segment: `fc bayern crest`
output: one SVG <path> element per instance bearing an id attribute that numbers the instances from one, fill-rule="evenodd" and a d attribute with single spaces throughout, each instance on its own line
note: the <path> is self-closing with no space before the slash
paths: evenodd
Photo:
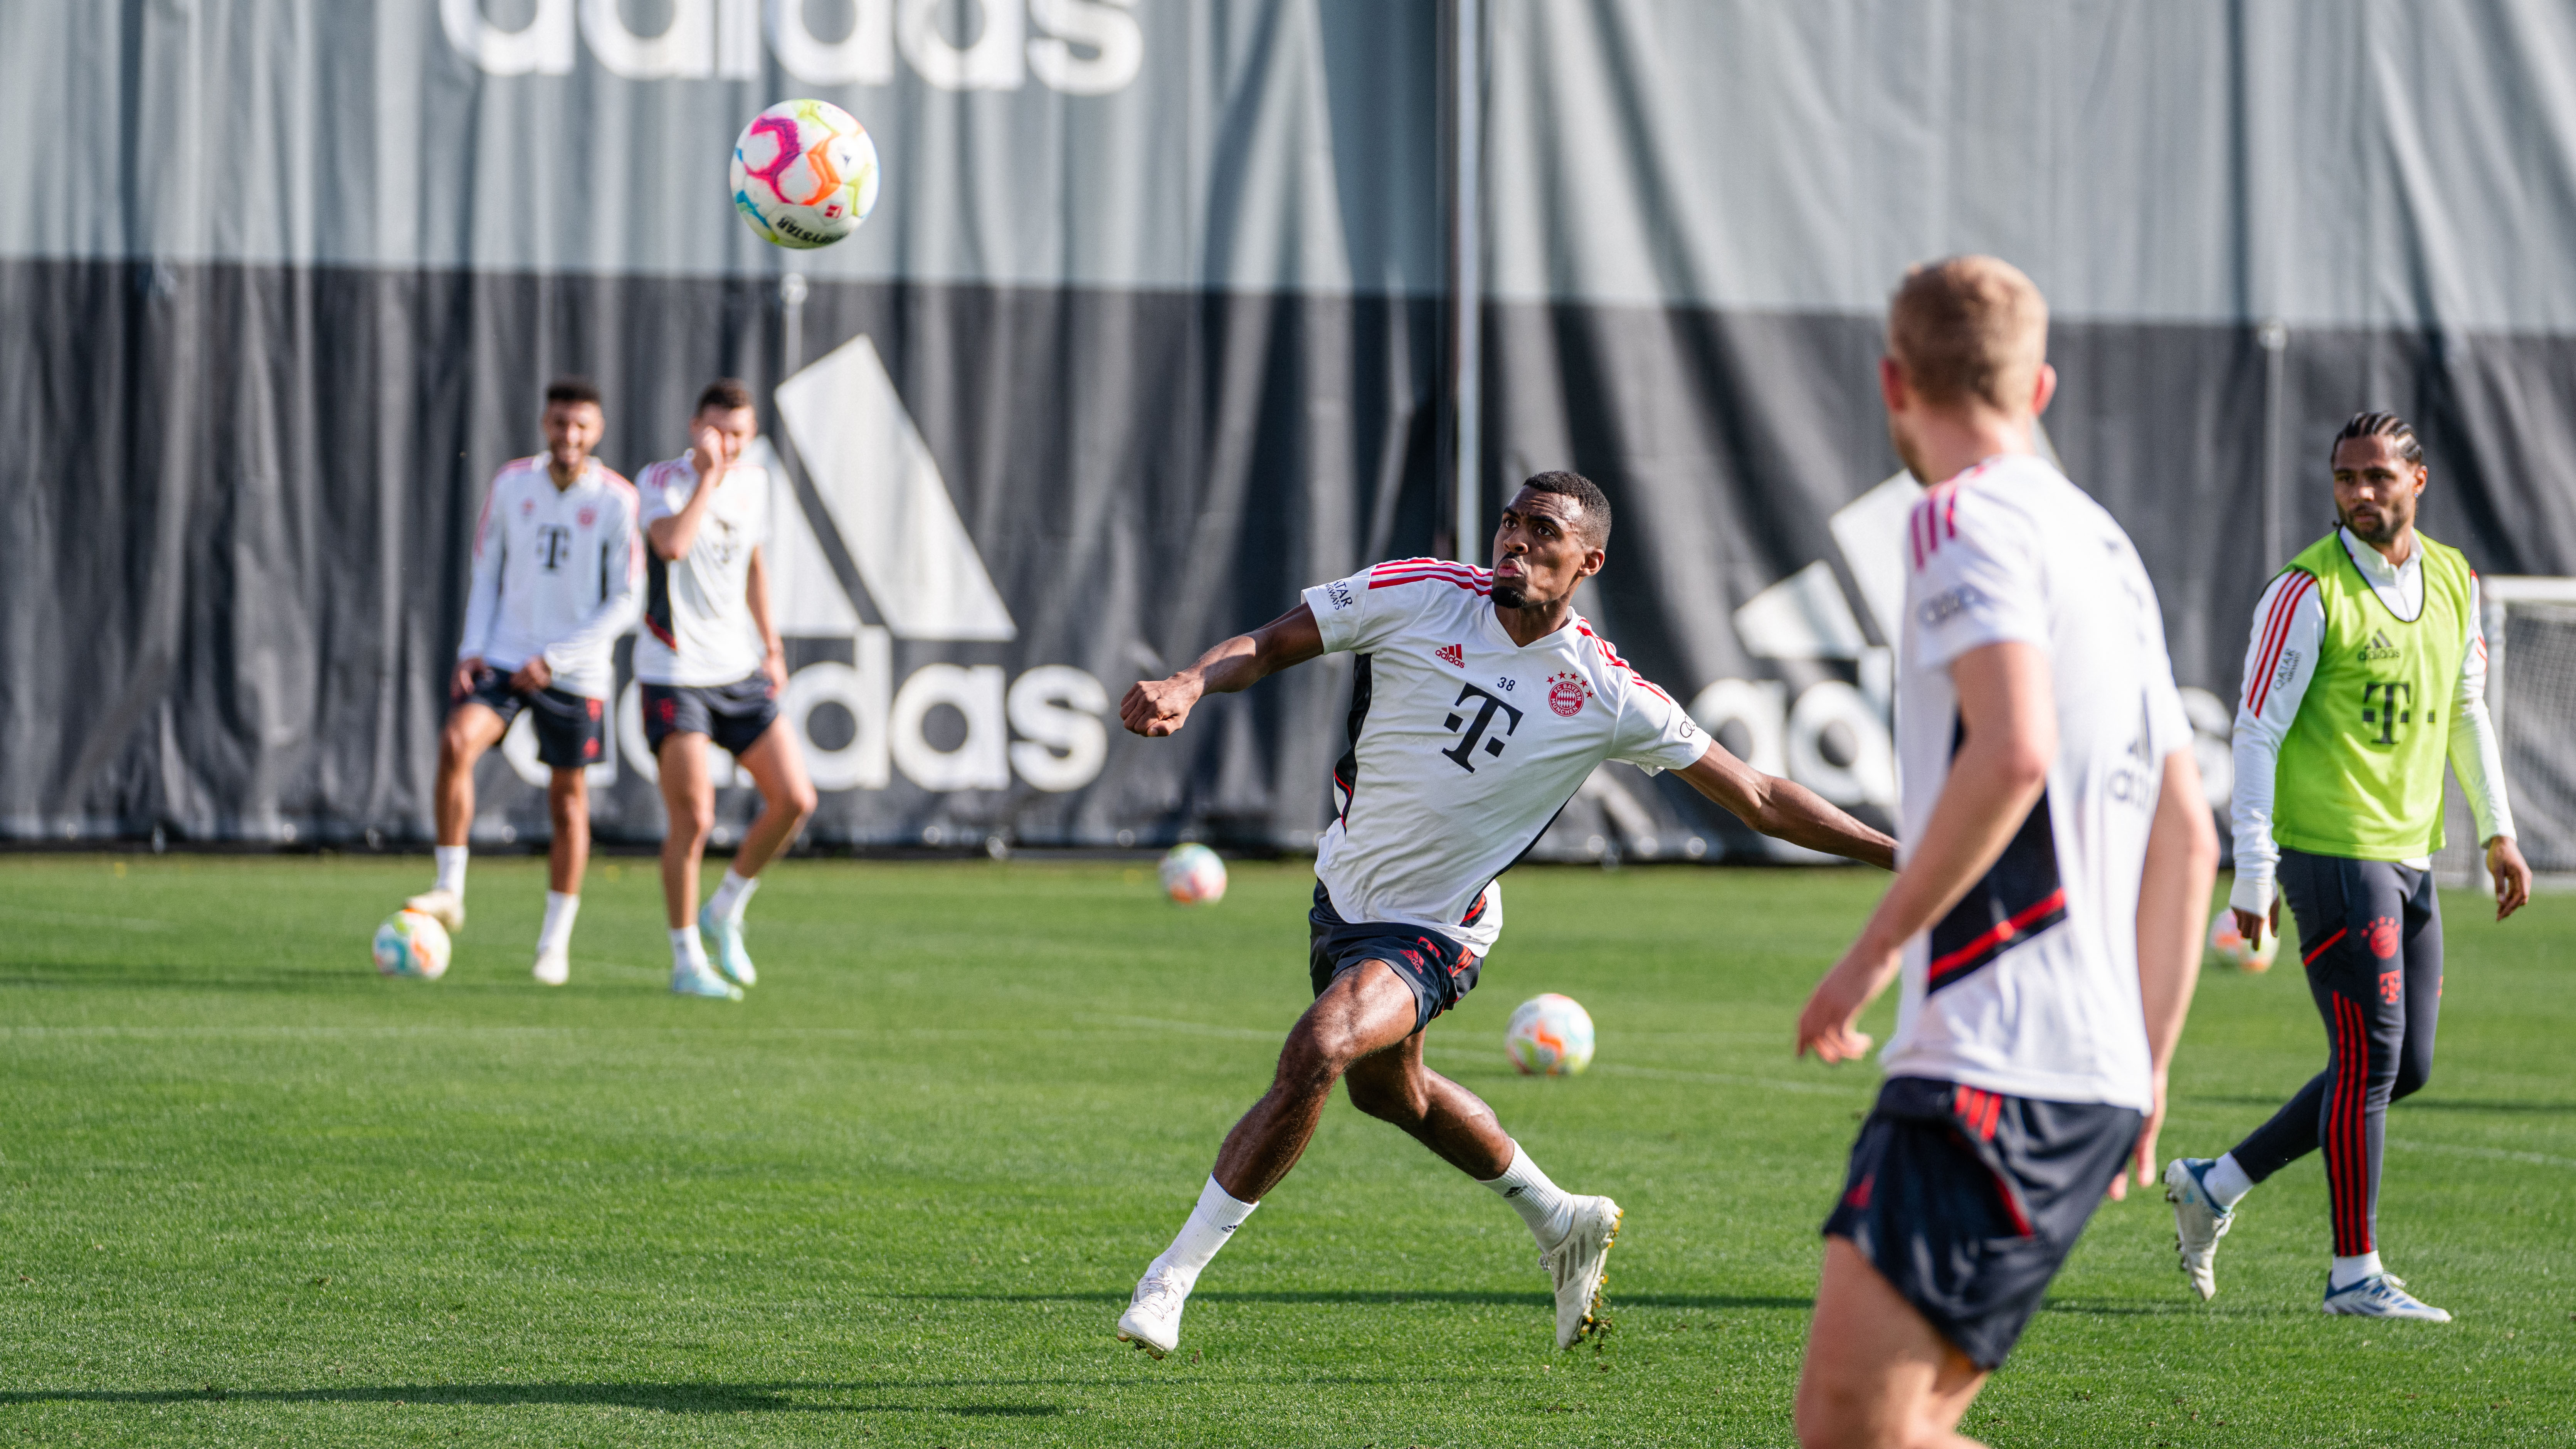
<path id="1" fill-rule="evenodd" d="M 1567 672 L 1551 676 L 1548 697 L 1551 708 L 1561 716 L 1570 717 L 1578 713 L 1592 693 L 1591 689 L 1578 674 Z"/>
<path id="2" fill-rule="evenodd" d="M 596 509 L 586 506 L 579 510 L 577 517 L 578 524 L 585 528 L 592 526 L 596 518 Z"/>

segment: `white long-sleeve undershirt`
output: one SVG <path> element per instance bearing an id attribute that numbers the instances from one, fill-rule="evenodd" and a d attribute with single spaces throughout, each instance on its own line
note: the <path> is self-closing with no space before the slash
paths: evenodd
<path id="1" fill-rule="evenodd" d="M 2291 570 L 2276 578 L 2257 603 L 2233 737 L 2234 787 L 2230 811 L 2236 869 L 2231 906 L 2259 914 L 2271 906 L 2279 851 L 2273 836 L 2275 781 L 2279 750 L 2315 672 L 2326 620 L 2313 581 Z M 2477 581 L 2472 574 L 2462 656 L 2447 735 L 2447 754 L 2472 813 L 2479 843 L 2515 834 L 2504 784 L 2499 741 L 2485 702 L 2487 663 Z M 2419 618 L 2424 602 L 2421 546 L 2401 565 L 2392 565 L 2376 550 L 2340 528 L 2337 537 L 2379 599 L 2402 621 Z M 2426 869 L 2431 862 L 2420 858 L 2405 863 Z"/>

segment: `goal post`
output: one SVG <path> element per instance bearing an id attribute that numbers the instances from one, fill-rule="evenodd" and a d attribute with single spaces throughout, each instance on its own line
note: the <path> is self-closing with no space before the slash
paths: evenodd
<path id="1" fill-rule="evenodd" d="M 2576 877 L 2576 577 L 2501 576 L 2479 580 L 2488 652 L 2487 703 L 2499 733 L 2507 794 L 2513 811 L 2519 847 L 2538 875 Z M 2484 885 L 2484 863 L 2468 812 L 2454 781 L 2446 796 L 2446 845 L 2436 866 L 2443 878 Z"/>

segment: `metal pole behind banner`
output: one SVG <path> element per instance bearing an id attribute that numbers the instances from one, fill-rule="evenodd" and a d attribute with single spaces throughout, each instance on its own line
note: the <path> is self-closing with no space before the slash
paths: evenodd
<path id="1" fill-rule="evenodd" d="M 1481 516 L 1481 215 L 1482 33 L 1481 0 L 1453 0 L 1451 11 L 1450 224 L 1450 343 L 1452 546 L 1455 558 L 1474 565 L 1485 561 L 1484 532 Z"/>
<path id="2" fill-rule="evenodd" d="M 2284 407 L 2285 363 L 2288 329 L 2280 319 L 2267 318 L 2258 325 L 2256 338 L 2264 354 L 2265 376 L 2261 475 L 2263 568 L 2268 572 L 2284 563 L 2283 517 L 2281 503 L 2282 468 L 2284 459 L 2281 432 Z"/>
<path id="3" fill-rule="evenodd" d="M 782 364 L 779 371 L 779 381 L 791 376 L 801 367 L 803 359 L 802 332 L 802 312 L 809 293 L 809 285 L 804 274 L 789 271 L 779 279 L 779 296 L 782 307 Z"/>

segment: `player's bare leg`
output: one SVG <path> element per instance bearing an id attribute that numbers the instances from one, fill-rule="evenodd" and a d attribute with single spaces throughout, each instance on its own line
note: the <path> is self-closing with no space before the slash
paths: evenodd
<path id="1" fill-rule="evenodd" d="M 1620 1212 L 1608 1198 L 1575 1198 L 1558 1190 L 1503 1131 L 1490 1108 L 1469 1091 L 1425 1067 L 1415 994 L 1385 961 L 1368 960 L 1336 977 L 1289 1033 L 1268 1092 L 1229 1132 L 1199 1203 L 1173 1244 L 1148 1270 L 1119 1325 L 1120 1336 L 1159 1356 L 1175 1347 L 1181 1310 L 1199 1274 L 1263 1196 L 1289 1173 L 1309 1144 L 1336 1081 L 1346 1081 L 1355 1106 L 1406 1131 L 1437 1155 L 1501 1194 L 1531 1227 L 1558 1288 L 1558 1347 L 1566 1346 L 1592 1322 L 1605 1258 Z"/>
<path id="2" fill-rule="evenodd" d="M 1557 1346 L 1563 1349 L 1597 1327 L 1608 1252 L 1615 1240 L 1622 1214 L 1616 1202 L 1605 1196 L 1576 1196 L 1558 1188 L 1500 1127 L 1493 1111 L 1473 1093 L 1428 1068 L 1423 1061 L 1423 1036 L 1417 1032 L 1398 1046 L 1356 1061 L 1344 1077 L 1353 1104 L 1369 1115 L 1402 1128 L 1431 1151 L 1503 1197 L 1530 1227 L 1556 1292 Z"/>
<path id="3" fill-rule="evenodd" d="M 481 756 L 502 738 L 505 727 L 497 712 L 471 700 L 453 709 L 442 727 L 434 799 L 437 876 L 432 889 L 408 899 L 406 906 L 437 918 L 450 932 L 461 929 L 464 918 L 464 879 L 470 828 L 475 808 L 474 769 Z"/>
<path id="4" fill-rule="evenodd" d="M 732 864 L 696 918 L 720 973 L 745 988 L 756 983 L 757 974 L 743 941 L 742 920 L 762 868 L 791 844 L 816 807 L 816 794 L 785 722 L 774 722 L 739 758 L 740 765 L 751 774 L 763 800 L 763 808 L 747 833 Z"/>
<path id="5" fill-rule="evenodd" d="M 1284 1043 L 1269 1092 L 1229 1131 L 1216 1162 L 1213 1179 L 1238 1201 L 1256 1202 L 1289 1173 L 1309 1143 L 1336 1082 L 1360 1060 L 1402 1045 L 1416 1035 L 1417 1003 L 1412 992 L 1386 963 L 1370 960 L 1336 978 L 1295 1025 Z"/>
<path id="6" fill-rule="evenodd" d="M 542 984 L 561 985 L 569 981 L 568 943 L 579 906 L 579 895 L 590 843 L 587 777 L 582 768 L 552 768 L 547 792 L 552 835 L 549 853 L 549 891 L 532 974 Z"/>
<path id="7" fill-rule="evenodd" d="M 695 915 L 700 860 L 714 826 L 714 788 L 708 760 L 709 740 L 702 732 L 682 731 L 665 736 L 657 755 L 661 791 L 666 809 L 666 834 L 661 853 L 661 872 L 674 961 L 671 987 L 677 994 L 740 999 L 740 991 L 717 976 L 708 964 Z"/>
<path id="8" fill-rule="evenodd" d="M 1829 1237 L 1794 1411 L 1796 1431 L 1803 1449 L 1944 1449 L 1978 1444 L 1954 1431 L 1988 1375 L 1945 1339 L 1845 1238 Z"/>

